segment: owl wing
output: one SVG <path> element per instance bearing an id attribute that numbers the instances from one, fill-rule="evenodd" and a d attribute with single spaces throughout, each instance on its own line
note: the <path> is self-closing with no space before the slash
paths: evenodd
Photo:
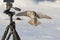
<path id="1" fill-rule="evenodd" d="M 26 11 L 22 12 L 19 13 L 15 15 L 17 16 L 26 16 L 30 18 L 35 18 L 35 15 L 34 11 Z"/>
<path id="2" fill-rule="evenodd" d="M 17 14 L 15 15 L 17 16 L 27 16 L 27 11 L 23 11 L 25 12 L 21 12 Z"/>
<path id="3" fill-rule="evenodd" d="M 40 14 L 39 13 L 37 17 L 40 19 L 43 18 L 49 19 L 53 19 L 49 16 L 41 13 Z"/>

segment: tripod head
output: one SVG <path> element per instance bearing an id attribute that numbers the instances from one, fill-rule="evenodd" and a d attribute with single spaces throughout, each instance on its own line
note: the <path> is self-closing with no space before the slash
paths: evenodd
<path id="1" fill-rule="evenodd" d="M 10 9 L 8 9 L 4 11 L 4 13 L 12 16 L 15 15 L 15 12 L 10 11 Z"/>

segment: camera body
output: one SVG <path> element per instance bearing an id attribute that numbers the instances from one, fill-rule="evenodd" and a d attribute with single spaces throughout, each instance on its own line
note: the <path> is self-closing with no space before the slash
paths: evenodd
<path id="1" fill-rule="evenodd" d="M 3 2 L 14 2 L 14 0 L 3 0 Z"/>

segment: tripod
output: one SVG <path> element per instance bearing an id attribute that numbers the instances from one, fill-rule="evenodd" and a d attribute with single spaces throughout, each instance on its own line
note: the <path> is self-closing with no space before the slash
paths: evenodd
<path id="1" fill-rule="evenodd" d="M 9 8 L 8 10 L 5 10 L 4 13 L 8 14 L 8 15 L 10 18 L 10 24 L 7 26 L 5 31 L 3 35 L 1 40 L 6 40 L 4 39 L 9 40 L 10 36 L 13 35 L 13 40 L 21 40 L 15 28 L 15 21 L 14 23 L 13 18 L 14 12 L 11 12 Z M 10 32 L 8 36 L 7 35 L 10 28 Z M 6 37 L 7 37 L 7 38 L 6 39 Z"/>

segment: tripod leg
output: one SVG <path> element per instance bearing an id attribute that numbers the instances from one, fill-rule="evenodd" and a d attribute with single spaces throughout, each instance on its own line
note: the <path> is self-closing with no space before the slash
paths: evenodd
<path id="1" fill-rule="evenodd" d="M 7 26 L 5 31 L 1 40 L 5 40 L 6 37 L 9 29 L 9 26 Z"/>
<path id="2" fill-rule="evenodd" d="M 7 40 L 9 40 L 10 37 L 12 33 L 10 31 L 10 35 L 9 33 Z M 14 35 L 13 36 L 13 40 L 15 40 Z"/>
<path id="3" fill-rule="evenodd" d="M 17 31 L 13 29 L 13 33 L 15 40 L 21 40 L 17 32 L 15 32 Z"/>
<path id="4" fill-rule="evenodd" d="M 13 36 L 13 40 L 15 40 L 14 34 Z"/>
<path id="5" fill-rule="evenodd" d="M 8 36 L 7 39 L 8 40 L 9 40 L 10 37 L 12 33 L 12 31 L 11 31 Z"/>

